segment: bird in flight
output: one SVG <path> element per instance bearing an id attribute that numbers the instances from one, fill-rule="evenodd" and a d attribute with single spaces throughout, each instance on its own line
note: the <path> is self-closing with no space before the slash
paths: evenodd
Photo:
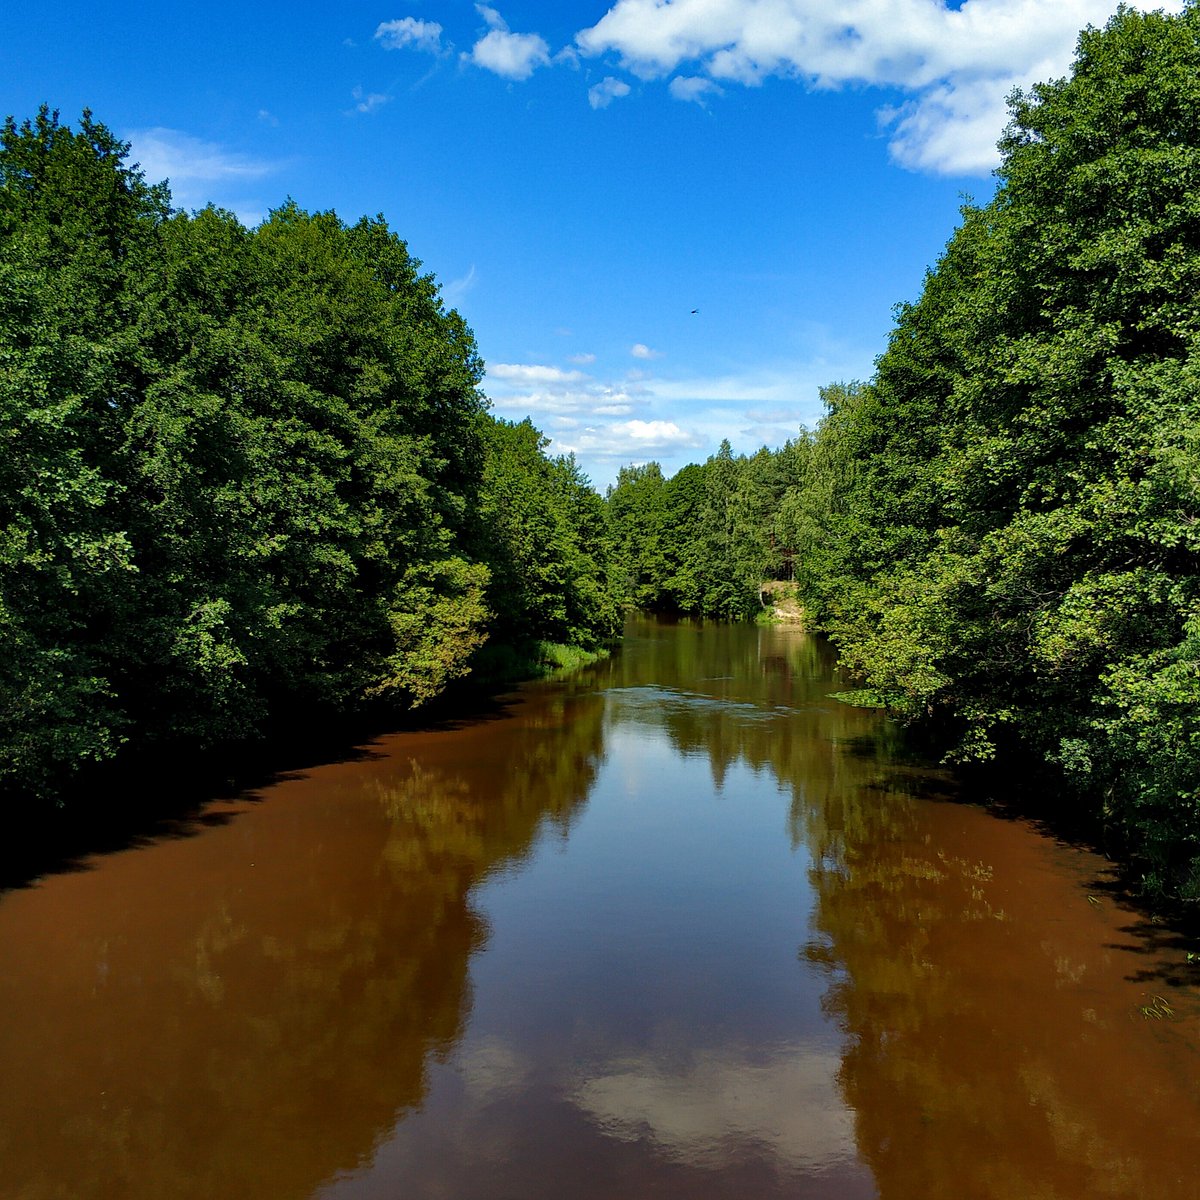
<path id="1" fill-rule="evenodd" d="M 691 315 L 698 315 L 700 311 L 699 309 L 692 309 L 691 311 Z"/>

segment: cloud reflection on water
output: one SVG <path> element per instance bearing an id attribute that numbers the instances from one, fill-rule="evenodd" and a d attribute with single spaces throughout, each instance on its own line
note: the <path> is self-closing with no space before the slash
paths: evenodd
<path id="1" fill-rule="evenodd" d="M 646 1056 L 615 1060 L 606 1069 L 580 1080 L 571 1093 L 571 1100 L 599 1124 L 607 1136 L 630 1142 L 649 1138 L 664 1153 L 685 1163 L 719 1169 L 731 1158 L 755 1154 L 771 1156 L 781 1168 L 810 1173 L 855 1159 L 853 1118 L 837 1091 L 836 1076 L 841 1059 L 833 1049 L 791 1042 L 774 1048 L 769 1054 L 739 1046 L 698 1051 L 680 1068 Z"/>

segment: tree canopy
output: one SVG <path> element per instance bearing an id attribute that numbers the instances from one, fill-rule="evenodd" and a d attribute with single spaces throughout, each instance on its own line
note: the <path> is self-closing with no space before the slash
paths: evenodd
<path id="1" fill-rule="evenodd" d="M 45 108 L 31 121 L 7 120 L 0 138 L 0 633 L 0 786 L 28 795 L 55 796 L 86 764 L 112 759 L 124 745 L 179 744 L 201 748 L 253 736 L 275 721 L 385 702 L 402 709 L 424 703 L 471 670 L 478 648 L 494 637 L 594 645 L 613 635 L 617 604 L 610 587 L 599 500 L 573 464 L 545 459 L 541 436 L 527 427 L 520 462 L 509 461 L 514 429 L 487 415 L 474 336 L 381 216 L 347 226 L 333 213 L 309 213 L 289 201 L 253 231 L 222 210 L 175 211 L 165 186 L 150 186 L 121 143 L 87 113 L 74 131 Z M 510 591 L 507 574 L 535 541 L 542 555 L 536 584 Z M 525 502 L 492 522 L 501 486 Z"/>

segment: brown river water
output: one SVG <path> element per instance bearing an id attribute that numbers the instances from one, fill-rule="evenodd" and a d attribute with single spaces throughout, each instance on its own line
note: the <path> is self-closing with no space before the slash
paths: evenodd
<path id="1" fill-rule="evenodd" d="M 526 686 L 481 718 L 378 738 L 353 759 L 285 775 L 262 790 L 209 804 L 191 821 L 0 896 L 0 1198 L 243 1200 L 591 1200 L 595 1198 L 987 1198 L 1200 1197 L 1200 968 L 1185 957 L 1200 947 L 1121 900 L 1104 859 L 958 797 L 944 773 L 899 760 L 886 722 L 827 698 L 838 686 L 827 647 L 793 629 L 633 623 L 617 657 L 566 679 Z"/>

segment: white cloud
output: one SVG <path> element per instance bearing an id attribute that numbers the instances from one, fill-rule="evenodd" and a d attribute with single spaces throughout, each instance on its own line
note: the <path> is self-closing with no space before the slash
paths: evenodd
<path id="1" fill-rule="evenodd" d="M 634 419 L 613 428 L 623 431 L 632 439 L 641 444 L 670 442 L 674 443 L 688 436 L 673 422 L 660 420 L 646 421 Z"/>
<path id="2" fill-rule="evenodd" d="M 705 97 L 709 95 L 724 95 L 724 90 L 712 80 L 701 77 L 687 77 L 679 76 L 672 79 L 668 86 L 668 91 L 673 98 L 683 101 L 697 103 L 704 108 L 705 102 Z"/>
<path id="3" fill-rule="evenodd" d="M 682 452 L 700 445 L 702 440 L 694 433 L 686 431 L 675 422 L 658 419 L 647 421 L 636 419 L 600 426 L 589 426 L 567 437 L 554 438 L 554 450 L 558 453 L 573 453 L 593 459 L 612 459 L 643 462 L 652 457 Z"/>
<path id="4" fill-rule="evenodd" d="M 608 76 L 599 83 L 590 88 L 588 92 L 589 105 L 594 109 L 601 109 L 607 107 L 613 99 L 629 95 L 631 89 L 629 84 L 612 76 Z"/>
<path id="5" fill-rule="evenodd" d="M 212 181 L 230 179 L 259 179 L 272 172 L 275 166 L 225 149 L 216 143 L 208 142 L 177 130 L 156 127 L 146 130 L 132 131 L 128 134 L 137 158 L 148 179 L 197 180 Z"/>
<path id="6" fill-rule="evenodd" d="M 519 417 L 530 416 L 539 421 L 550 419 L 557 428 L 564 428 L 564 422 L 595 424 L 597 418 L 627 416 L 646 403 L 646 398 L 637 394 L 628 385 L 601 383 L 579 370 L 567 370 L 553 365 L 496 363 L 488 366 L 484 386 L 496 410 L 505 415 Z"/>
<path id="7" fill-rule="evenodd" d="M 942 173 L 983 174 L 998 163 L 996 141 L 1007 120 L 1006 97 L 1014 86 L 1028 87 L 1034 82 L 1063 74 L 1056 64 L 1039 65 L 1016 83 L 1010 78 L 948 82 L 927 90 L 919 99 L 896 109 L 880 109 L 881 125 L 893 127 L 890 148 L 893 159 L 902 166 L 915 170 L 927 169 Z"/>
<path id="8" fill-rule="evenodd" d="M 439 23 L 408 17 L 380 23 L 373 36 L 388 50 L 411 47 L 431 53 L 440 52 L 443 28 Z"/>
<path id="9" fill-rule="evenodd" d="M 984 173 L 998 161 L 994 145 L 1006 120 L 1004 97 L 1013 87 L 1063 75 L 1068 71 L 1079 29 L 1088 24 L 1102 24 L 1115 9 L 1114 0 L 970 0 L 950 10 L 939 0 L 844 0 L 835 6 L 826 0 L 618 0 L 596 25 L 577 34 L 576 43 L 585 56 L 616 54 L 625 67 L 645 78 L 665 77 L 685 64 L 700 72 L 689 79 L 756 84 L 769 76 L 794 77 L 817 89 L 856 84 L 901 89 L 913 98 L 900 112 L 889 112 L 892 156 L 904 166 L 950 173 Z M 705 93 L 684 78 L 669 85 L 675 98 L 696 99 Z M 1182 10 L 1182 0 L 1134 0 L 1132 8 Z"/>
<path id="10" fill-rule="evenodd" d="M 549 384 L 576 383 L 587 378 L 581 371 L 566 371 L 553 366 L 534 364 L 511 364 L 499 363 L 487 367 L 488 380 L 500 380 L 519 386 L 529 386 Z"/>
<path id="11" fill-rule="evenodd" d="M 644 402 L 625 389 L 597 384 L 585 384 L 573 386 L 560 386 L 556 385 L 513 392 L 489 388 L 489 395 L 497 411 L 521 415 L 579 416 L 585 419 L 606 415 L 627 415 Z"/>
<path id="12" fill-rule="evenodd" d="M 353 88 L 352 95 L 356 102 L 355 111 L 365 114 L 372 113 L 389 101 L 392 97 L 384 93 L 364 93 L 362 86 Z"/>
<path id="13" fill-rule="evenodd" d="M 669 475 L 689 461 L 703 461 L 728 436 L 736 453 L 752 453 L 764 445 L 776 447 L 797 436 L 801 426 L 812 427 L 823 413 L 818 389 L 832 380 L 850 380 L 869 376 L 874 349 L 833 338 L 824 326 L 814 325 L 797 329 L 792 353 L 767 363 L 729 364 L 726 370 L 703 374 L 680 360 L 665 374 L 660 362 L 633 362 L 618 351 L 613 357 L 599 354 L 600 370 L 592 355 L 529 363 L 496 363 L 490 366 L 484 386 L 497 415 L 518 420 L 528 416 L 550 436 L 552 453 L 576 453 L 586 473 L 601 487 L 614 477 L 618 464 L 658 460 Z"/>
<path id="14" fill-rule="evenodd" d="M 175 129 L 155 127 L 150 129 L 126 131 L 125 136 L 132 146 L 132 159 L 139 163 L 149 182 L 170 181 L 173 203 L 187 210 L 215 203 L 232 210 L 245 224 L 257 224 L 262 218 L 265 205 L 260 197 L 245 195 L 245 186 L 279 170 L 279 164 L 253 158 Z"/>
<path id="15" fill-rule="evenodd" d="M 662 352 L 652 349 L 648 346 L 642 343 L 636 343 L 630 349 L 630 354 L 635 358 L 642 360 L 650 360 L 662 357 Z"/>
<path id="16" fill-rule="evenodd" d="M 512 33 L 498 11 L 486 4 L 477 4 L 476 8 L 489 27 L 489 32 L 477 42 L 469 54 L 464 54 L 463 58 L 506 78 L 517 80 L 527 80 L 536 68 L 550 63 L 549 45 L 539 35 Z"/>
<path id="17" fill-rule="evenodd" d="M 481 3 L 476 3 L 476 10 L 485 21 L 490 29 L 507 32 L 509 27 L 497 9 L 491 6 Z"/>

